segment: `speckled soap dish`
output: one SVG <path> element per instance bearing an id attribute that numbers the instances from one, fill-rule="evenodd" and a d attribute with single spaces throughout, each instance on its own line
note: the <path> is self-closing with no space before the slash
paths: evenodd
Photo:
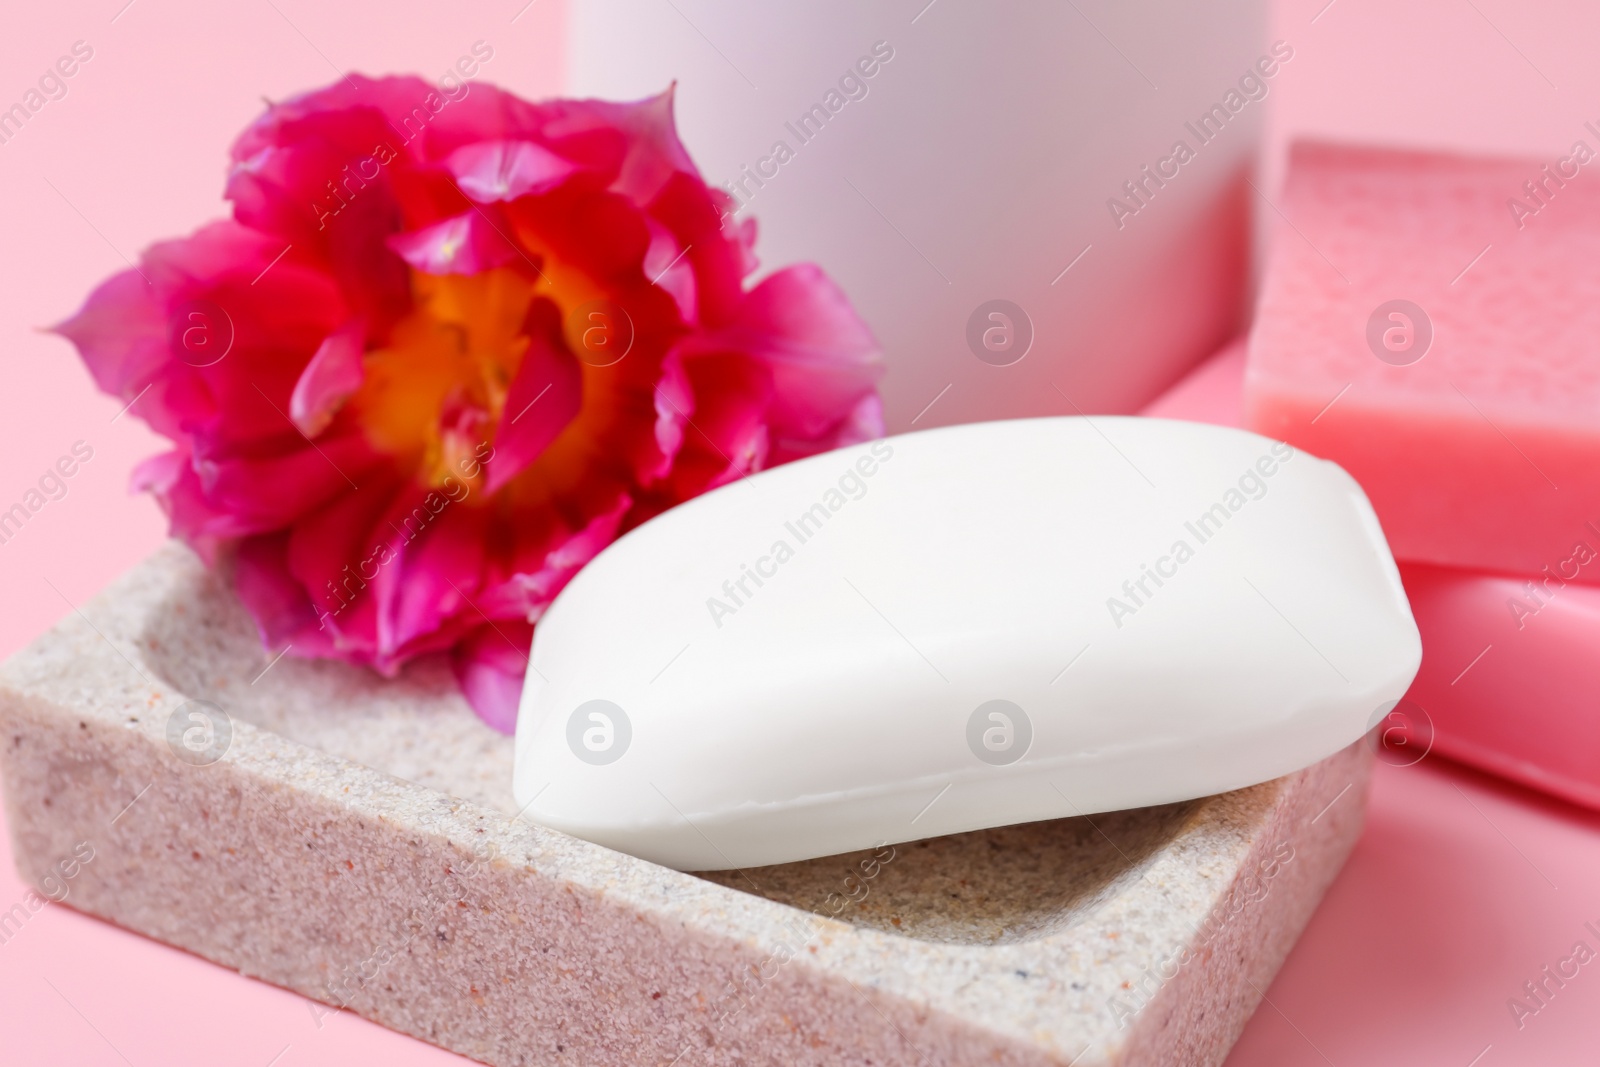
<path id="1" fill-rule="evenodd" d="M 184 548 L 169 545 L 0 669 L 4 789 L 20 871 L 36 883 L 85 839 L 96 855 L 74 878 L 70 905 L 212 960 L 490 1064 L 661 1065 L 1201 1065 L 1221 1062 L 1360 832 L 1371 756 L 1365 744 L 1271 783 L 1189 803 L 969 833 L 794 864 L 697 876 L 676 872 L 514 819 L 511 740 L 484 727 L 461 700 L 444 664 L 419 663 L 396 683 L 341 664 L 269 660 L 233 595 Z"/>

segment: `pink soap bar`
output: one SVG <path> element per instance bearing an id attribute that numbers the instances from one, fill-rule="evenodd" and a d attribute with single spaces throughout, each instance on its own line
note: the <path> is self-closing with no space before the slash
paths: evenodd
<path id="1" fill-rule="evenodd" d="M 1434 751 L 1589 807 L 1600 808 L 1600 588 L 1541 577 L 1533 579 L 1471 573 L 1414 564 L 1400 568 L 1424 644 L 1422 666 L 1406 698 L 1414 707 L 1401 710 L 1425 726 L 1431 721 Z"/>
<path id="2" fill-rule="evenodd" d="M 1245 426 L 1342 464 L 1371 497 L 1397 559 L 1530 575 L 1568 559 L 1578 541 L 1600 541 L 1600 180 L 1579 163 L 1594 156 L 1587 144 L 1544 160 L 1495 160 L 1301 144 L 1293 150 L 1285 189 L 1276 203 L 1287 223 L 1279 225 L 1250 340 L 1244 396 Z M 1591 567 L 1578 580 L 1600 583 L 1600 567 Z"/>
<path id="3" fill-rule="evenodd" d="M 1400 569 L 1422 637 L 1423 657 L 1420 671 L 1398 713 L 1386 726 L 1404 727 L 1408 749 L 1390 755 L 1409 760 L 1433 751 L 1591 808 L 1600 809 L 1600 587 L 1569 581 L 1563 575 L 1591 578 L 1600 568 L 1600 538 L 1581 539 L 1587 551 L 1557 562 L 1546 574 L 1518 577 L 1403 563 Z M 1236 426 L 1245 365 L 1243 341 L 1234 342 L 1150 404 L 1141 414 Z"/>

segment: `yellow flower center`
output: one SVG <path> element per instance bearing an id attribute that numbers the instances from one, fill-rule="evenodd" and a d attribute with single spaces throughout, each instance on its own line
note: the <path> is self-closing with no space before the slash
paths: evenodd
<path id="1" fill-rule="evenodd" d="M 524 278 L 512 270 L 499 269 L 468 276 L 413 273 L 414 309 L 393 326 L 386 344 L 365 354 L 365 381 L 350 402 L 373 447 L 415 466 L 421 483 L 436 486 L 447 476 L 463 477 L 461 461 L 483 442 L 491 441 L 529 341 L 521 330 L 535 291 Z"/>

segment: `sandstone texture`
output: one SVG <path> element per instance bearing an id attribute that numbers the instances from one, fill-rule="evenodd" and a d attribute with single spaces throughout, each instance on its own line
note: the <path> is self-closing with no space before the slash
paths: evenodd
<path id="1" fill-rule="evenodd" d="M 341 664 L 272 658 L 222 580 L 173 543 L 0 668 L 0 769 L 19 868 L 36 885 L 87 840 L 96 857 L 73 877 L 70 905 L 305 996 L 494 1065 L 995 1065 L 1010 1067 L 1220 1064 L 1359 834 L 1372 752 L 1362 743 L 1304 771 L 1259 786 L 1184 804 L 995 829 L 794 864 L 704 875 L 676 872 L 518 820 L 510 791 L 513 742 L 482 725 L 462 701 L 444 663 L 419 663 L 393 683 Z"/>

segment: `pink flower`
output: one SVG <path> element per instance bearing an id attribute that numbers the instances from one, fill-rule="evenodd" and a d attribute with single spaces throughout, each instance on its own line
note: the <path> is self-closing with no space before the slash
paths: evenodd
<path id="1" fill-rule="evenodd" d="M 121 397 L 176 447 L 143 463 L 133 480 L 161 501 L 174 532 L 208 560 L 232 552 L 238 591 L 270 648 L 367 664 L 390 676 L 415 655 L 450 650 L 466 696 L 493 727 L 511 730 L 533 625 L 574 573 L 617 536 L 669 506 L 767 465 L 881 435 L 879 348 L 842 293 L 816 266 L 781 269 L 749 289 L 755 224 L 730 220 L 730 198 L 704 182 L 674 132 L 671 92 L 633 104 L 562 100 L 533 104 L 482 84 L 449 98 L 420 79 L 356 77 L 271 107 L 235 143 L 227 186 L 234 217 L 147 250 L 139 269 L 111 277 L 59 331 L 75 343 L 101 389 Z"/>

